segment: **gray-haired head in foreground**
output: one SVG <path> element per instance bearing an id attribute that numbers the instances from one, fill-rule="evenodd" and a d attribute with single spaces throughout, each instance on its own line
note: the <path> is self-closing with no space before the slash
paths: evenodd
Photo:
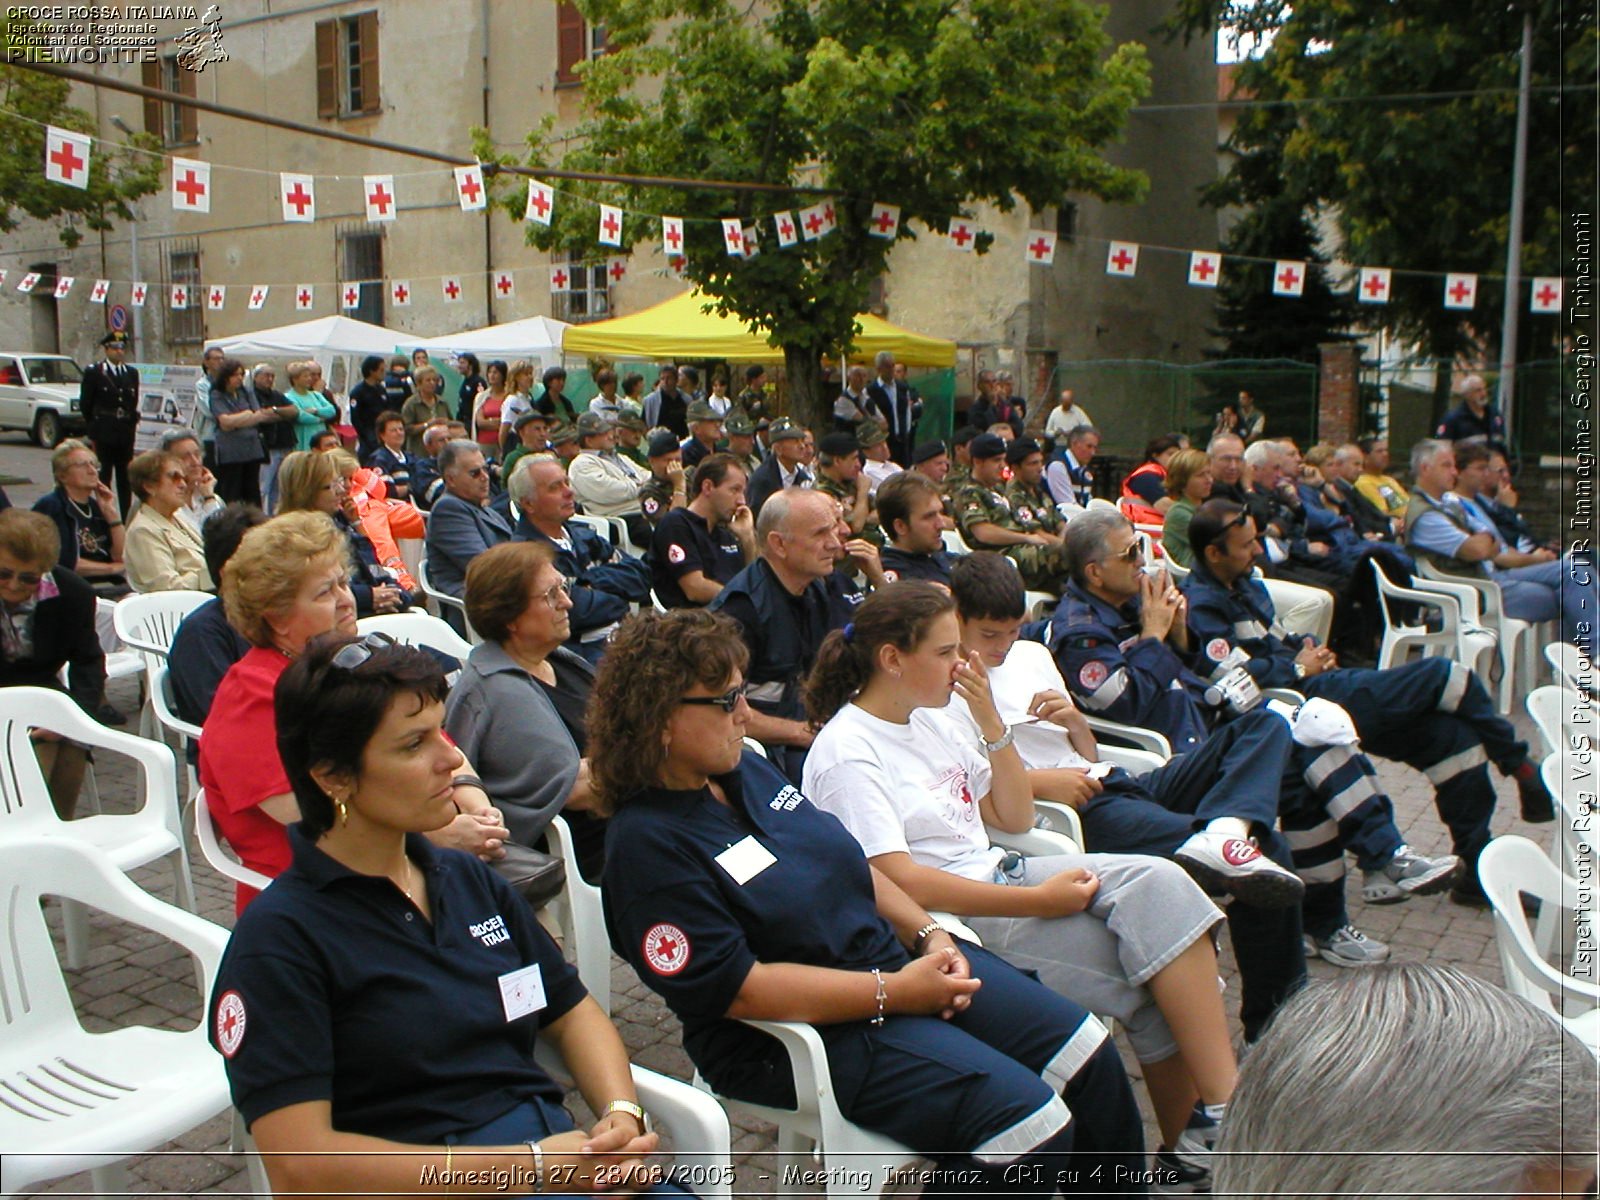
<path id="1" fill-rule="evenodd" d="M 452 470 L 462 458 L 470 454 L 481 453 L 482 447 L 476 442 L 465 438 L 449 440 L 438 453 L 436 463 L 441 476 Z"/>
<path id="2" fill-rule="evenodd" d="M 1065 531 L 1065 553 L 1067 566 L 1073 581 L 1081 585 L 1085 584 L 1085 569 L 1089 564 L 1100 561 L 1107 555 L 1109 534 L 1116 528 L 1130 526 L 1131 522 L 1117 509 L 1091 507 L 1068 524 Z"/>
<path id="3" fill-rule="evenodd" d="M 1580 1173 L 1592 1184 L 1597 1144 L 1596 1063 L 1580 1041 L 1527 1001 L 1452 968 L 1408 963 L 1376 966 L 1329 984 L 1313 983 L 1286 1003 L 1243 1064 L 1213 1163 L 1215 1194 L 1232 1196 L 1361 1197 L 1370 1200 L 1515 1196 L 1533 1190 L 1533 1175 L 1564 1169 Z"/>
<path id="4" fill-rule="evenodd" d="M 1414 480 L 1424 465 L 1432 461 L 1436 455 L 1444 451 L 1454 452 L 1454 444 L 1451 440 L 1437 439 L 1424 439 L 1413 445 L 1410 456 L 1410 466 L 1411 474 Z"/>

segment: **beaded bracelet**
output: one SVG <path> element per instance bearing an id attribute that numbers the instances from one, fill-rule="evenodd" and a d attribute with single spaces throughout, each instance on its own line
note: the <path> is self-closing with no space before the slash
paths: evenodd
<path id="1" fill-rule="evenodd" d="M 881 1027 L 885 1021 L 885 1011 L 887 994 L 886 987 L 880 969 L 876 968 L 870 968 L 876 982 L 876 1002 L 877 1010 L 876 1014 L 871 1020 L 872 1025 Z"/>

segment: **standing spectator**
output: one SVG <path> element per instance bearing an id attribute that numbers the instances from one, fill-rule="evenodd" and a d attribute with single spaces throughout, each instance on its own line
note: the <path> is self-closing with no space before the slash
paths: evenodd
<path id="1" fill-rule="evenodd" d="M 275 389 L 276 371 L 270 364 L 262 363 L 255 367 L 246 386 L 255 398 L 259 408 L 276 413 L 276 419 L 264 422 L 260 431 L 267 459 L 260 468 L 258 486 L 267 510 L 275 509 L 277 501 L 276 474 L 284 456 L 296 448 L 294 425 L 300 410 L 281 392 Z"/>
<path id="2" fill-rule="evenodd" d="M 868 418 L 867 371 L 864 366 L 854 365 L 847 368 L 845 385 L 834 402 L 832 414 L 834 431 L 854 434 L 859 424 Z"/>
<path id="3" fill-rule="evenodd" d="M 1257 408 L 1252 393 L 1242 389 L 1238 394 L 1238 413 L 1237 432 L 1247 446 L 1263 438 L 1266 426 L 1266 416 Z"/>
<path id="4" fill-rule="evenodd" d="M 1460 404 L 1445 415 L 1436 430 L 1436 437 L 1458 443 L 1485 442 L 1492 449 L 1508 454 L 1504 418 L 1496 407 L 1490 402 L 1486 385 L 1482 377 L 1476 374 L 1471 374 L 1462 379 L 1456 389 Z"/>
<path id="5" fill-rule="evenodd" d="M 429 426 L 448 419 L 448 407 L 440 396 L 443 380 L 438 371 L 430 367 L 418 372 L 415 378 L 415 394 L 405 402 L 400 412 L 406 430 L 405 449 L 411 455 L 418 458 L 424 454 L 424 435 Z"/>
<path id="6" fill-rule="evenodd" d="M 874 358 L 876 377 L 867 390 L 869 401 L 888 434 L 889 457 L 902 466 L 910 462 L 921 414 L 921 401 L 913 397 L 912 389 L 896 373 L 896 365 L 892 352 L 880 351 Z"/>
<path id="7" fill-rule="evenodd" d="M 645 394 L 644 389 L 645 378 L 637 372 L 631 372 L 622 379 L 619 406 L 625 409 L 630 409 L 639 415 L 643 416 Z"/>
<path id="8" fill-rule="evenodd" d="M 100 478 L 109 484 L 115 474 L 119 505 L 125 512 L 131 503 L 128 466 L 133 456 L 135 434 L 139 419 L 139 374 L 124 361 L 127 343 L 124 334 L 113 332 L 103 338 L 104 359 L 85 370 L 80 388 L 79 407 L 86 424 L 89 439 L 100 461 Z"/>
<path id="9" fill-rule="evenodd" d="M 516 431 L 521 417 L 528 412 L 542 411 L 535 399 L 534 386 L 534 364 L 526 359 L 517 359 L 511 364 L 508 374 L 508 393 L 500 412 L 500 457 L 503 462 L 506 454 L 517 444 Z"/>
<path id="10" fill-rule="evenodd" d="M 456 369 L 463 377 L 458 389 L 458 404 L 454 413 L 450 412 L 447 404 L 445 415 L 447 419 L 451 416 L 462 414 L 470 414 L 477 395 L 486 385 L 486 381 L 481 372 L 481 365 L 477 355 L 465 351 L 456 358 Z M 417 371 L 413 371 L 413 383 L 415 387 Z"/>
<path id="11" fill-rule="evenodd" d="M 80 439 L 66 439 L 57 446 L 50 459 L 56 488 L 35 503 L 32 511 L 49 517 L 55 524 L 61 549 L 56 565 L 83 577 L 99 594 L 112 599 L 130 590 L 123 576 L 124 523 L 113 491 L 98 475 L 100 465 L 91 447 Z"/>
<path id="12" fill-rule="evenodd" d="M 88 584 L 74 573 L 57 565 L 60 551 L 55 525 L 43 514 L 13 508 L 0 512 L 0 687 L 32 686 L 67 692 L 84 712 L 94 716 L 103 699 L 106 660 L 95 629 L 96 598 Z M 35 729 L 28 732 L 59 818 L 72 820 L 87 761 L 87 750 L 45 729 Z M 60 674 L 65 667 L 67 683 L 63 688 Z"/>
<path id="13" fill-rule="evenodd" d="M 542 377 L 543 393 L 537 402 L 538 408 L 548 417 L 571 423 L 576 421 L 578 415 L 575 406 L 563 393 L 568 378 L 566 370 L 558 365 L 547 368 Z"/>
<path id="14" fill-rule="evenodd" d="M 209 394 L 214 382 L 217 369 L 224 357 L 223 351 L 218 346 L 210 346 L 203 353 L 201 376 L 196 383 L 197 404 L 192 423 L 200 441 L 203 461 L 209 471 L 215 469 L 214 449 L 215 425 L 209 410 Z"/>
<path id="15" fill-rule="evenodd" d="M 727 393 L 728 382 L 726 377 L 720 370 L 712 376 L 709 393 L 705 399 L 707 404 L 716 412 L 719 418 L 726 418 L 734 403 Z"/>
<path id="16" fill-rule="evenodd" d="M 642 414 L 648 428 L 659 426 L 667 427 L 681 440 L 687 436 L 687 399 L 678 388 L 679 374 L 676 364 L 663 364 L 658 375 L 658 385 L 655 391 L 644 397 Z"/>
<path id="17" fill-rule="evenodd" d="M 129 466 L 130 481 L 142 504 L 128 525 L 125 537 L 125 559 L 127 578 L 135 590 L 143 593 L 172 590 L 212 591 L 214 585 L 206 566 L 200 535 L 176 516 L 187 500 L 189 487 L 183 465 L 176 456 L 159 451 L 149 451 L 137 456 Z"/>
<path id="18" fill-rule="evenodd" d="M 1046 436 L 1054 438 L 1080 427 L 1093 427 L 1094 422 L 1085 409 L 1076 403 L 1074 389 L 1066 388 L 1061 391 L 1057 405 L 1049 414 L 1045 427 Z"/>
<path id="19" fill-rule="evenodd" d="M 690 365 L 679 368 L 679 388 L 686 398 L 687 402 L 691 404 L 703 398 L 699 388 L 700 379 L 698 370 Z"/>
<path id="20" fill-rule="evenodd" d="M 245 387 L 245 368 L 242 362 L 228 357 L 220 366 L 209 397 L 210 411 L 218 426 L 215 438 L 217 492 L 223 502 L 240 501 L 259 506 L 261 502 L 259 486 L 261 464 L 268 460 L 261 436 L 261 425 L 279 420 L 276 410 L 260 408 L 255 394 Z"/>
<path id="21" fill-rule="evenodd" d="M 414 368 L 404 355 L 396 354 L 391 358 L 388 370 L 383 377 L 382 384 L 385 395 L 385 408 L 398 410 L 412 393 L 414 384 L 413 375 L 414 370 L 430 366 L 425 351 L 418 350 L 414 357 L 420 356 L 421 360 Z"/>
<path id="22" fill-rule="evenodd" d="M 375 420 L 380 413 L 392 409 L 398 411 L 411 391 L 411 384 L 393 372 L 385 373 L 385 361 L 380 355 L 369 355 L 361 363 L 362 380 L 349 392 L 349 417 L 357 435 L 357 456 L 364 464 L 377 446 Z M 390 403 L 388 397 L 391 387 L 396 391 L 405 393 L 397 403 Z M 401 356 L 397 360 L 402 370 L 405 359 Z"/>
<path id="23" fill-rule="evenodd" d="M 757 363 L 745 368 L 745 386 L 739 395 L 737 402 L 754 424 L 769 418 L 765 368 Z"/>
<path id="24" fill-rule="evenodd" d="M 327 428 L 329 423 L 338 417 L 337 407 L 322 394 L 316 383 L 320 375 L 320 367 L 313 361 L 291 363 L 287 369 L 290 387 L 285 397 L 299 409 L 294 425 L 296 449 L 309 449 L 314 436 Z"/>
<path id="25" fill-rule="evenodd" d="M 486 366 L 486 385 L 475 398 L 468 423 L 471 435 L 488 459 L 498 457 L 501 441 L 501 415 L 511 388 L 507 364 L 500 360 L 492 360 Z"/>
<path id="26" fill-rule="evenodd" d="M 615 371 L 608 367 L 603 367 L 594 374 L 594 382 L 599 392 L 590 401 L 586 411 L 598 413 L 615 423 L 622 412 L 621 399 L 617 394 L 617 376 Z"/>

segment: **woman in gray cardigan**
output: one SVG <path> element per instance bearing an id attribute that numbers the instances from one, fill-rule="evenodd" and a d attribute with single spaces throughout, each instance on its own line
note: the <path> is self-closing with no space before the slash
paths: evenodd
<path id="1" fill-rule="evenodd" d="M 583 877 L 597 882 L 603 861 L 604 822 L 595 815 L 585 745 L 584 715 L 594 676 L 592 666 L 561 645 L 569 636 L 570 597 L 566 579 L 555 569 L 553 548 L 543 542 L 514 542 L 492 547 L 474 558 L 465 577 L 465 600 L 471 625 L 487 640 L 473 649 L 447 701 L 445 729 L 478 770 L 486 791 L 503 814 L 513 842 L 540 847 L 551 818 L 560 812 L 571 826 Z"/>

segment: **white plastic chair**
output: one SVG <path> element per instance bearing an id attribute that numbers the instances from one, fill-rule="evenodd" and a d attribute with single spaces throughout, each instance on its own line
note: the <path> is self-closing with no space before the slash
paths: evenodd
<path id="1" fill-rule="evenodd" d="M 1514 835 L 1494 838 L 1479 858 L 1479 876 L 1493 908 L 1497 945 L 1508 990 L 1532 1002 L 1580 1039 L 1594 1053 L 1600 1057 L 1600 986 L 1557 971 L 1540 954 L 1522 908 L 1520 892 L 1538 898 L 1542 910 L 1558 908 L 1571 911 L 1578 903 L 1580 883 L 1566 875 L 1530 840 Z"/>
<path id="2" fill-rule="evenodd" d="M 1454 598 L 1431 590 L 1425 591 L 1396 584 L 1387 577 L 1375 559 L 1368 562 L 1376 580 L 1384 628 L 1377 668 L 1385 669 L 1406 663 L 1411 650 L 1419 649 L 1423 657 L 1447 656 L 1485 675 L 1489 664 L 1481 661 L 1486 654 L 1492 660 L 1496 644 L 1494 633 L 1475 625 L 1469 627 L 1464 620 L 1460 605 Z M 1394 606 L 1403 603 L 1415 604 L 1437 611 L 1441 627 L 1436 631 L 1423 624 L 1406 624 L 1395 615 Z"/>
<path id="3" fill-rule="evenodd" d="M 1104 743 L 1104 738 L 1115 738 L 1127 743 L 1134 748 L 1156 756 L 1160 760 L 1156 765 L 1164 763 L 1172 757 L 1171 747 L 1165 736 L 1156 731 L 1134 726 L 1126 725 L 1089 714 L 1083 713 L 1090 729 L 1101 743 L 1101 756 L 1113 762 L 1112 751 L 1119 748 Z"/>
<path id="4" fill-rule="evenodd" d="M 1161 564 L 1167 571 L 1172 581 L 1179 582 L 1187 578 L 1191 573 L 1191 568 L 1178 563 L 1175 559 L 1169 556 L 1162 560 Z"/>
<path id="5" fill-rule="evenodd" d="M 953 555 L 965 555 L 971 552 L 961 534 L 958 530 L 942 530 L 941 535 L 944 550 Z"/>
<path id="6" fill-rule="evenodd" d="M 189 764 L 187 752 L 190 743 L 198 744 L 201 728 L 185 721 L 175 713 L 169 666 L 162 662 L 149 668 L 147 684 L 154 718 L 159 733 L 156 740 L 163 740 L 166 733 L 178 734 L 177 754 L 184 765 L 187 785 L 178 796 L 179 804 L 199 786 L 196 768 Z"/>
<path id="7" fill-rule="evenodd" d="M 192 828 L 207 863 L 222 876 L 257 890 L 263 890 L 273 882 L 270 878 L 244 865 L 227 851 L 218 835 L 206 801 L 204 789 L 199 787 L 184 809 L 184 825 Z"/>
<path id="8" fill-rule="evenodd" d="M 1600 832 L 1594 828 L 1600 806 L 1589 801 L 1589 810 L 1585 809 L 1584 794 L 1592 795 L 1592 774 L 1587 781 L 1578 772 L 1592 772 L 1592 758 L 1589 764 L 1581 764 L 1569 753 L 1556 752 L 1546 756 L 1541 765 L 1541 778 L 1556 807 L 1557 819 L 1552 835 L 1551 856 L 1576 878 L 1592 877 L 1595 862 L 1600 859 Z M 1539 923 L 1540 945 L 1548 945 L 1554 930 L 1542 911 Z"/>
<path id="9" fill-rule="evenodd" d="M 1596 741 L 1597 717 L 1591 712 L 1589 721 L 1581 723 L 1574 720 L 1575 709 L 1588 703 L 1566 688 L 1558 685 L 1547 685 L 1531 691 L 1524 704 L 1543 740 L 1545 756 L 1572 752 L 1571 737 L 1578 736 L 1593 745 Z"/>
<path id="10" fill-rule="evenodd" d="M 429 649 L 465 662 L 473 647 L 444 621 L 426 612 L 412 611 L 369 616 L 357 621 L 360 634 L 383 633 L 400 643 Z"/>
<path id="11" fill-rule="evenodd" d="M 576 512 L 569 520 L 586 525 L 609 543 L 614 544 L 611 525 L 608 519 Z"/>
<path id="12" fill-rule="evenodd" d="M 606 931 L 600 889 L 582 878 L 570 828 L 562 817 L 557 815 L 552 820 L 546 834 L 550 852 L 564 860 L 566 880 L 561 897 L 549 905 L 561 929 L 565 947 L 572 952 L 578 973 L 585 987 L 604 1011 L 610 1014 L 611 972 L 611 956 L 609 939 Z"/>
<path id="13" fill-rule="evenodd" d="M 113 615 L 114 627 L 119 638 L 132 649 L 161 660 L 165 659 L 180 624 L 193 611 L 214 597 L 202 591 L 177 590 L 129 595 L 116 603 Z"/>
<path id="14" fill-rule="evenodd" d="M 130 1190 L 115 1163 L 160 1146 L 227 1109 L 230 1101 L 222 1060 L 207 1042 L 208 1021 L 182 1032 L 134 1026 L 92 1035 L 81 1027 L 55 953 L 40 901 L 54 894 L 176 941 L 198 959 L 207 997 L 228 937 L 227 931 L 157 899 L 135 886 L 106 855 L 70 838 L 19 836 L 0 840 L 0 910 L 5 950 L 0 958 L 0 1076 L 5 1082 L 0 1110 L 0 1144 L 16 1152 L 0 1156 L 0 1196 L 34 1191 L 47 1181 L 91 1169 L 96 1195 L 115 1196 Z"/>
<path id="15" fill-rule="evenodd" d="M 626 521 L 622 517 L 616 516 L 606 518 L 610 526 L 612 543 L 626 554 L 635 558 L 645 558 L 646 550 L 632 541 Z"/>
<path id="16" fill-rule="evenodd" d="M 1060 600 L 1059 595 L 1041 590 L 1030 590 L 1025 592 L 1025 612 L 1029 620 L 1037 620 L 1049 617 L 1054 611 Z"/>
<path id="17" fill-rule="evenodd" d="M 1595 667 L 1577 646 L 1563 641 L 1553 641 L 1544 646 L 1544 656 L 1550 666 L 1556 683 L 1577 692 L 1592 692 L 1595 688 Z"/>
<path id="18" fill-rule="evenodd" d="M 441 616 L 446 607 L 455 609 L 459 612 L 463 626 L 467 632 L 467 640 L 473 645 L 481 643 L 482 639 L 473 629 L 467 617 L 464 600 L 439 590 L 432 584 L 429 573 L 427 560 L 425 556 L 418 560 L 415 572 L 415 577 L 425 596 L 432 600 L 440 610 Z"/>
<path id="19" fill-rule="evenodd" d="M 1482 625 L 1496 634 L 1502 671 L 1498 686 L 1497 705 L 1501 712 L 1508 715 L 1512 712 L 1518 681 L 1524 689 L 1531 689 L 1536 683 L 1538 666 L 1535 624 L 1512 617 L 1504 612 L 1500 586 L 1492 580 L 1449 574 L 1419 556 L 1416 565 L 1422 578 L 1432 582 L 1443 582 L 1470 587 L 1478 593 Z"/>

